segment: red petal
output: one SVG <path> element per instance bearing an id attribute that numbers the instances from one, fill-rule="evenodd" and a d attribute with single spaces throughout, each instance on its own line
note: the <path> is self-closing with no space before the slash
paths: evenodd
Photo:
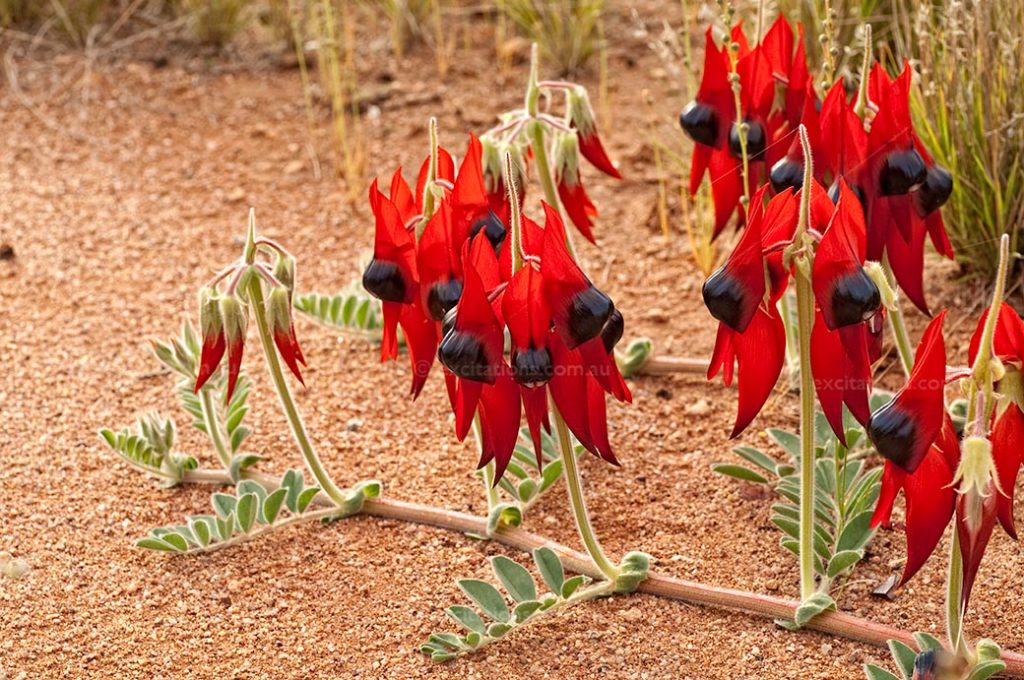
<path id="1" fill-rule="evenodd" d="M 1009 304 L 1003 302 L 1000 307 L 993 338 L 993 351 L 996 356 L 1005 361 L 1024 361 L 1024 321 Z M 982 314 L 969 345 L 969 362 L 973 365 L 977 354 L 989 312 L 989 307 Z"/>
<path id="2" fill-rule="evenodd" d="M 482 439 L 482 458 L 493 459 L 495 463 L 495 475 L 494 486 L 501 479 L 511 458 L 518 437 L 520 420 L 520 392 L 519 387 L 512 378 L 511 370 L 507 364 L 502 363 L 501 368 L 494 385 L 485 386 L 480 396 L 480 408 Z"/>
<path id="3" fill-rule="evenodd" d="M 545 347 L 551 324 L 551 314 L 543 294 L 544 280 L 539 270 L 528 264 L 520 269 L 512 278 L 502 297 L 502 308 L 504 320 L 509 330 L 513 347 L 523 349 L 530 347 L 540 348 Z"/>
<path id="4" fill-rule="evenodd" d="M 569 350 L 557 334 L 552 334 L 549 345 L 555 370 L 552 378 L 548 385 L 554 403 L 569 429 L 586 449 L 597 455 L 601 455 L 595 445 L 590 432 L 590 420 L 588 415 L 589 395 L 586 374 L 578 351 Z"/>
<path id="5" fill-rule="evenodd" d="M 925 314 L 930 314 L 925 297 L 923 279 L 924 253 L 924 243 L 925 231 L 923 227 L 912 230 L 911 238 L 909 242 L 902 237 L 898 229 L 889 229 L 885 246 L 897 283 L 910 300 Z M 876 203 L 887 203 L 884 199 Z"/>
<path id="6" fill-rule="evenodd" d="M 223 331 L 213 336 L 204 338 L 201 352 L 199 369 L 197 378 L 194 389 L 194 394 L 199 391 L 217 369 L 224 355 L 226 347 L 226 340 Z"/>
<path id="7" fill-rule="evenodd" d="M 741 163 L 726 150 L 715 149 L 711 154 L 709 166 L 712 197 L 714 205 L 715 219 L 713 237 L 717 237 L 740 206 L 739 201 L 743 194 L 742 185 Z"/>
<path id="8" fill-rule="evenodd" d="M 402 174 L 402 169 L 400 165 L 392 177 L 389 194 L 391 200 L 397 208 L 403 219 L 403 223 L 407 223 L 417 216 L 419 211 L 416 205 L 416 199 L 413 197 L 410 189 Z"/>
<path id="9" fill-rule="evenodd" d="M 976 493 L 959 494 L 956 501 L 956 523 L 963 563 L 963 585 L 961 595 L 961 609 L 966 611 L 980 565 L 994 528 L 997 514 L 998 493 L 990 486 L 986 498 L 977 498 Z M 974 511 L 979 514 L 976 524 L 972 525 L 969 518 L 972 513 L 970 509 L 971 502 L 977 502 L 981 506 Z"/>
<path id="10" fill-rule="evenodd" d="M 917 349 L 914 366 L 906 384 L 891 401 L 873 414 L 867 428 L 872 440 L 881 454 L 911 474 L 917 469 L 940 434 L 944 421 L 944 392 L 946 365 L 946 353 L 941 329 L 945 317 L 944 311 L 929 324 Z M 910 432 L 906 434 L 906 422 L 912 425 Z"/>
<path id="11" fill-rule="evenodd" d="M 812 283 L 816 300 L 826 323 L 830 329 L 836 329 L 840 322 L 833 315 L 833 299 L 836 284 L 846 277 L 861 276 L 861 264 L 864 260 L 866 247 L 863 214 L 856 197 L 844 180 L 840 179 L 840 196 L 829 225 L 824 234 L 816 252 L 813 264 Z"/>
<path id="12" fill-rule="evenodd" d="M 298 358 L 296 351 L 296 346 L 291 343 L 294 337 L 293 333 L 286 331 L 275 329 L 273 333 L 273 339 L 280 355 L 289 369 L 300 383 L 305 386 L 299 367 Z"/>
<path id="13" fill-rule="evenodd" d="M 997 419 L 991 435 L 992 452 L 999 480 L 1000 491 L 996 491 L 997 497 L 997 514 L 1000 523 L 1010 537 L 1017 538 L 1014 521 L 1013 509 L 1016 481 L 1024 452 L 1024 415 L 1016 403 L 1010 403 L 1002 414 Z"/>
<path id="14" fill-rule="evenodd" d="M 903 488 L 906 500 L 907 560 L 900 584 L 906 583 L 925 563 L 941 539 L 953 513 L 956 493 L 952 487 L 953 471 L 942 452 L 933 446 L 915 473 L 904 477 Z M 887 469 L 892 465 L 886 462 Z"/>
<path id="15" fill-rule="evenodd" d="M 738 365 L 738 410 L 736 422 L 730 437 L 734 438 L 740 434 L 756 416 L 775 387 L 785 361 L 785 330 L 779 314 L 770 315 L 760 309 L 744 333 L 733 333 L 732 340 Z"/>
<path id="16" fill-rule="evenodd" d="M 520 391 L 522 398 L 523 407 L 537 459 L 538 470 L 542 468 L 543 464 L 541 429 L 550 430 L 550 426 L 548 420 L 547 391 L 545 387 L 529 388 L 520 386 Z"/>
<path id="17" fill-rule="evenodd" d="M 225 403 L 230 403 L 232 397 L 235 389 L 240 372 L 241 363 L 244 350 L 244 335 L 239 335 L 238 338 L 228 343 L 226 349 L 228 361 L 228 383 Z"/>
<path id="18" fill-rule="evenodd" d="M 749 325 L 763 302 L 766 290 L 765 267 L 762 254 L 761 213 L 756 211 L 726 262 L 707 279 L 703 286 L 703 298 L 713 316 L 738 332 L 743 332 Z"/>
<path id="19" fill-rule="evenodd" d="M 607 416 L 605 394 L 601 387 L 593 378 L 586 379 L 587 389 L 587 404 L 588 428 L 593 444 L 601 458 L 614 465 L 619 465 L 611 446 L 608 435 Z"/>
<path id="20" fill-rule="evenodd" d="M 455 178 L 455 173 L 454 162 L 451 156 L 443 147 L 439 147 L 438 152 L 438 163 L 436 171 L 436 179 L 444 180 L 448 182 L 453 182 Z M 427 176 L 429 172 L 430 158 L 428 157 L 421 166 L 417 181 L 415 198 L 417 203 L 417 212 L 422 214 L 423 208 L 422 202 L 424 197 L 424 192 Z"/>
<path id="21" fill-rule="evenodd" d="M 396 263 L 405 281 L 405 302 L 411 302 L 415 297 L 418 276 L 416 262 L 416 246 L 414 238 L 405 227 L 404 221 L 396 205 L 379 190 L 375 179 L 369 190 L 369 199 L 375 218 L 375 234 L 374 257 L 383 261 Z"/>
<path id="22" fill-rule="evenodd" d="M 396 359 L 398 355 L 398 343 L 397 328 L 402 310 L 406 305 L 399 303 L 384 301 L 382 303 L 382 313 L 383 317 L 381 347 L 381 362 L 385 362 L 390 359 Z"/>
<path id="23" fill-rule="evenodd" d="M 621 179 L 622 175 L 609 158 L 597 133 L 596 128 L 592 128 L 586 134 L 581 130 L 577 130 L 579 149 L 582 155 L 598 170 L 616 179 Z"/>
<path id="24" fill-rule="evenodd" d="M 570 177 L 563 176 L 559 178 L 557 186 L 558 193 L 566 212 L 573 223 L 585 238 L 592 243 L 596 243 L 592 230 L 593 220 L 597 215 L 597 210 L 587 194 L 582 183 L 577 175 L 574 182 Z"/>
<path id="25" fill-rule="evenodd" d="M 421 306 L 412 304 L 403 306 L 399 320 L 408 348 L 413 376 L 411 394 L 414 399 L 420 394 L 428 376 L 437 352 L 438 339 L 438 324 L 426 314 Z"/>
<path id="26" fill-rule="evenodd" d="M 452 194 L 452 199 L 457 205 L 464 206 L 470 205 L 477 206 L 486 206 L 488 202 L 482 167 L 482 147 L 480 141 L 470 132 L 470 139 L 466 157 L 459 169 Z"/>

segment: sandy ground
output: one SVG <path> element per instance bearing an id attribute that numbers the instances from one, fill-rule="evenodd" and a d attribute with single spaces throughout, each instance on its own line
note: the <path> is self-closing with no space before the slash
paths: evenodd
<path id="1" fill-rule="evenodd" d="M 0 580 L 0 677 L 681 678 L 856 678 L 862 663 L 886 659 L 882 651 L 813 633 L 788 634 L 765 620 L 642 596 L 618 597 L 577 607 L 525 630 L 481 653 L 448 665 L 432 666 L 416 649 L 430 632 L 450 629 L 442 607 L 461 600 L 453 579 L 487 573 L 486 556 L 508 551 L 451 532 L 367 518 L 296 528 L 211 556 L 173 559 L 132 549 L 130 542 L 150 528 L 208 508 L 208 488 L 162 489 L 115 460 L 95 433 L 101 427 L 122 428 L 143 410 L 158 409 L 179 421 L 182 449 L 213 463 L 204 442 L 174 402 L 172 382 L 145 351 L 147 338 L 168 336 L 195 313 L 195 290 L 215 269 L 237 256 L 248 205 L 255 206 L 262 231 L 286 244 L 300 259 L 300 288 L 331 293 L 354 280 L 373 228 L 364 204 L 345 205 L 335 183 L 295 169 L 307 138 L 298 74 L 265 66 L 228 68 L 171 52 L 170 64 L 159 69 L 144 55 L 97 64 L 86 82 L 54 94 L 81 60 L 75 53 L 20 63 L 20 87 L 35 106 L 31 111 L 6 87 L 0 91 L 4 135 L 0 152 L 0 240 L 13 246 L 15 258 L 0 262 L 0 548 L 27 560 L 32 570 L 22 581 Z M 755 489 L 709 473 L 709 463 L 732 459 L 726 436 L 734 414 L 735 392 L 694 375 L 632 380 L 635 405 L 611 408 L 612 434 L 623 468 L 587 460 L 583 470 L 595 523 L 612 555 L 639 548 L 656 556 L 660 570 L 709 583 L 795 597 L 797 568 L 768 521 L 770 502 Z M 707 355 L 713 329 L 699 299 L 700 274 L 688 259 L 684 235 L 666 244 L 649 218 L 656 195 L 650 150 L 637 133 L 653 115 L 671 124 L 685 94 L 631 30 L 626 8 L 611 12 L 610 94 L 614 121 L 606 136 L 628 179 L 620 183 L 592 180 L 601 213 L 599 248 L 582 248 L 584 262 L 627 315 L 627 336 L 650 335 L 662 353 Z M 480 513 L 484 498 L 471 473 L 475 454 L 453 438 L 440 379 L 434 374 L 422 398 L 410 408 L 406 363 L 380 366 L 373 348 L 302 320 L 298 329 L 311 365 L 298 399 L 321 455 L 341 482 L 382 478 L 389 496 Z M 404 105 L 385 100 L 367 127 L 371 173 L 387 175 L 396 164 L 416 165 L 426 152 L 425 119 L 438 114 L 445 144 L 462 150 L 466 131 L 486 128 L 494 113 L 517 104 L 524 68 L 497 75 L 472 64 L 491 63 L 490 38 L 481 34 L 444 81 L 434 84 L 431 57 L 419 52 L 395 64 L 382 37 L 368 38 L 361 68 L 368 81 L 394 79 L 403 90 L 440 92 L 435 103 Z M 899 566 L 903 535 L 883 531 L 840 599 L 845 610 L 911 629 L 940 632 L 944 556 L 936 558 L 891 602 L 870 597 L 870 590 Z M 971 626 L 1013 649 L 1024 649 L 1021 613 L 1008 589 L 1024 570 L 1020 549 L 1001 536 L 992 542 L 975 596 Z M 255 382 L 249 448 L 266 457 L 263 469 L 281 471 L 299 461 L 254 348 L 246 363 Z M 546 497 L 527 519 L 529 527 L 576 546 L 562 488 Z M 969 290 L 949 284 L 949 267 L 933 267 L 936 306 L 949 306 L 959 330 L 953 345 L 963 349 Z M 796 401 L 781 396 L 760 416 L 759 425 L 794 424 Z M 655 94 L 650 114 L 636 99 L 641 86 Z M 329 141 L 319 132 L 313 142 L 327 161 Z M 661 16 L 651 8 L 641 15 L 653 28 Z M 754 426 L 741 441 L 764 443 Z"/>

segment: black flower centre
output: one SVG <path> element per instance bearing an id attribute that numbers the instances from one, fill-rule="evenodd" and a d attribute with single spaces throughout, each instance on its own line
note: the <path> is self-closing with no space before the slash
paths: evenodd
<path id="1" fill-rule="evenodd" d="M 718 121 L 716 112 L 710 107 L 694 100 L 686 106 L 680 115 L 680 124 L 685 133 L 695 142 L 708 146 L 715 147 L 718 136 Z"/>
<path id="2" fill-rule="evenodd" d="M 477 337 L 454 329 L 446 334 L 439 347 L 438 356 L 441 363 L 458 377 L 469 380 L 491 384 L 495 382 L 496 378 L 487 357 L 483 343 Z"/>
<path id="3" fill-rule="evenodd" d="M 881 304 L 880 292 L 874 282 L 866 274 L 860 266 L 856 271 L 847 274 L 839 278 L 834 285 L 831 301 L 832 320 L 835 328 L 848 326 L 863 322 L 874 315 Z"/>
<path id="4" fill-rule="evenodd" d="M 453 278 L 446 281 L 435 283 L 428 292 L 427 305 L 432 317 L 436 320 L 441 321 L 449 311 L 455 308 L 461 296 L 463 287 L 462 281 Z"/>
<path id="5" fill-rule="evenodd" d="M 881 194 L 885 196 L 904 195 L 925 181 L 927 174 L 927 168 L 922 158 L 916 149 L 911 148 L 906 150 L 890 152 L 886 158 L 881 169 L 879 178 Z"/>
<path id="6" fill-rule="evenodd" d="M 374 258 L 370 262 L 363 274 L 362 282 L 365 289 L 374 296 L 384 301 L 395 302 L 406 302 L 407 288 L 406 283 L 399 268 L 395 263 Z"/>
<path id="7" fill-rule="evenodd" d="M 512 368 L 514 380 L 523 386 L 532 388 L 541 386 L 549 381 L 553 375 L 554 369 L 550 353 L 546 348 L 538 348 L 530 347 L 529 349 L 514 351 L 512 358 Z"/>
<path id="8" fill-rule="evenodd" d="M 611 299 L 595 286 L 591 285 L 585 289 L 575 294 L 570 302 L 568 309 L 568 326 L 573 348 L 599 335 L 614 309 Z"/>

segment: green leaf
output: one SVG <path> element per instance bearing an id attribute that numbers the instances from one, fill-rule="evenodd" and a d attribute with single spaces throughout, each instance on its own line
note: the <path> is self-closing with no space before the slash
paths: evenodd
<path id="1" fill-rule="evenodd" d="M 145 537 L 135 541 L 135 546 L 141 548 L 165 552 L 185 552 L 176 545 L 162 539 L 153 537 Z"/>
<path id="2" fill-rule="evenodd" d="M 523 502 L 526 502 L 533 498 L 537 491 L 538 487 L 536 482 L 532 479 L 527 478 L 521 482 L 518 487 L 518 495 Z"/>
<path id="3" fill-rule="evenodd" d="M 491 559 L 493 571 L 501 583 L 516 602 L 522 602 L 537 599 L 536 585 L 528 570 L 516 562 L 504 556 L 499 555 Z"/>
<path id="4" fill-rule="evenodd" d="M 191 531 L 200 547 L 206 547 L 210 542 L 212 535 L 212 527 L 205 519 L 198 517 L 192 517 L 188 519 Z"/>
<path id="5" fill-rule="evenodd" d="M 861 550 L 866 544 L 874 533 L 870 526 L 871 520 L 873 516 L 873 510 L 866 510 L 855 517 L 845 526 L 841 534 L 837 543 L 837 552 L 852 550 Z"/>
<path id="6" fill-rule="evenodd" d="M 914 669 L 917 653 L 911 648 L 900 641 L 891 639 L 887 643 L 892 656 L 904 680 L 911 680 L 914 673 Z"/>
<path id="7" fill-rule="evenodd" d="M 523 601 L 515 607 L 513 614 L 514 621 L 517 623 L 523 623 L 542 607 L 542 603 L 535 600 Z"/>
<path id="8" fill-rule="evenodd" d="M 562 598 L 567 599 L 573 595 L 578 589 L 588 581 L 588 577 L 581 575 L 577 575 L 568 579 L 563 583 L 560 594 Z"/>
<path id="9" fill-rule="evenodd" d="M 551 591 L 556 594 L 560 594 L 565 579 L 563 566 L 559 557 L 554 551 L 546 547 L 541 547 L 533 550 L 533 557 L 540 573 L 545 583 Z"/>
<path id="10" fill-rule="evenodd" d="M 801 447 L 800 442 L 800 437 L 794 433 L 776 428 L 767 428 L 766 433 L 771 439 L 788 453 L 796 460 L 799 460 Z"/>
<path id="11" fill-rule="evenodd" d="M 877 666 L 872 664 L 866 664 L 864 667 L 864 672 L 869 680 L 900 680 L 900 678 L 892 673 Z"/>
<path id="12" fill-rule="evenodd" d="M 289 490 L 283 488 L 279 488 L 267 496 L 262 505 L 262 509 L 263 521 L 267 524 L 273 524 L 281 509 Z"/>
<path id="13" fill-rule="evenodd" d="M 519 506 L 508 503 L 501 503 L 494 507 L 491 511 L 488 517 L 488 534 L 491 534 L 501 526 L 509 526 L 513 527 L 520 526 L 522 522 L 522 512 Z"/>
<path id="14" fill-rule="evenodd" d="M 233 513 L 237 503 L 237 499 L 235 496 L 221 493 L 214 493 L 211 498 L 212 504 L 215 511 L 220 518 L 225 518 Z"/>
<path id="15" fill-rule="evenodd" d="M 233 535 L 235 528 L 235 518 L 233 513 L 230 513 L 223 517 L 217 517 L 216 522 L 218 536 L 219 536 L 221 540 L 228 540 Z"/>
<path id="16" fill-rule="evenodd" d="M 814 618 L 825 611 L 834 610 L 836 607 L 835 603 L 831 597 L 824 593 L 816 593 L 806 600 L 796 609 L 794 621 L 797 627 L 803 628 Z"/>
<path id="17" fill-rule="evenodd" d="M 835 554 L 828 563 L 827 574 L 830 578 L 834 578 L 847 569 L 853 566 L 863 558 L 863 553 L 858 550 L 843 550 Z"/>
<path id="18" fill-rule="evenodd" d="M 541 476 L 542 480 L 540 485 L 539 492 L 544 492 L 549 488 L 561 477 L 563 465 L 561 459 L 556 459 L 544 467 Z"/>
<path id="19" fill-rule="evenodd" d="M 241 426 L 234 430 L 231 434 L 230 442 L 232 453 L 234 453 L 238 451 L 245 440 L 251 433 L 249 429 L 243 426 Z"/>
<path id="20" fill-rule="evenodd" d="M 308 487 L 300 492 L 296 501 L 296 511 L 298 515 L 304 512 L 314 498 L 320 491 L 319 487 Z"/>
<path id="21" fill-rule="evenodd" d="M 165 542 L 171 545 L 179 552 L 186 552 L 188 549 L 188 544 L 185 538 L 181 535 L 177 533 L 167 533 L 160 537 Z"/>
<path id="22" fill-rule="evenodd" d="M 258 508 L 258 496 L 254 493 L 247 493 L 239 497 L 236 510 L 236 515 L 240 530 L 244 533 L 249 533 L 256 519 Z"/>
<path id="23" fill-rule="evenodd" d="M 767 478 L 748 468 L 738 465 L 721 463 L 712 465 L 712 470 L 716 473 L 736 478 L 745 481 L 763 484 L 768 482 Z"/>
<path id="24" fill-rule="evenodd" d="M 506 623 L 494 623 L 489 626 L 487 630 L 487 635 L 494 639 L 498 639 L 504 636 L 513 627 Z"/>
<path id="25" fill-rule="evenodd" d="M 241 479 L 241 471 L 251 466 L 260 461 L 263 458 L 254 454 L 241 454 L 233 457 L 229 465 L 229 474 L 233 482 L 238 483 Z M 241 431 L 236 429 L 236 434 Z"/>
<path id="26" fill-rule="evenodd" d="M 486 624 L 475 611 L 468 607 L 461 605 L 454 605 L 449 607 L 445 610 L 446 614 L 469 631 L 482 634 L 486 632 Z"/>
<path id="27" fill-rule="evenodd" d="M 934 636 L 924 632 L 917 632 L 912 635 L 922 651 L 927 650 L 938 650 L 944 648 L 942 642 Z"/>
<path id="28" fill-rule="evenodd" d="M 294 514 L 299 514 L 298 505 L 298 498 L 304 487 L 304 478 L 301 470 L 289 469 L 283 476 L 281 482 L 280 487 L 287 490 L 287 494 L 285 503 L 290 512 Z"/>
<path id="29" fill-rule="evenodd" d="M 450 633 L 439 633 L 430 635 L 429 641 L 448 649 L 455 651 L 464 650 L 464 645 L 459 637 Z"/>
<path id="30" fill-rule="evenodd" d="M 795 539 L 799 539 L 799 523 L 795 521 L 780 515 L 773 515 L 770 521 L 783 531 L 787 535 Z"/>
<path id="31" fill-rule="evenodd" d="M 986 680 L 992 676 L 1005 670 L 1006 664 L 1000 660 L 989 660 L 977 664 L 968 676 L 968 680 Z"/>
<path id="32" fill-rule="evenodd" d="M 510 613 L 507 605 L 501 593 L 489 583 L 475 579 L 462 579 L 457 582 L 460 588 L 473 602 L 477 604 L 486 615 L 500 623 L 505 623 L 509 621 Z"/>
<path id="33" fill-rule="evenodd" d="M 751 447 L 742 446 L 733 448 L 733 452 L 746 460 L 752 464 L 772 474 L 776 474 L 778 465 L 776 461 L 759 450 Z"/>
<path id="34" fill-rule="evenodd" d="M 448 652 L 436 651 L 431 654 L 431 661 L 434 663 L 444 663 L 453 660 L 457 658 L 458 654 L 453 652 Z"/>

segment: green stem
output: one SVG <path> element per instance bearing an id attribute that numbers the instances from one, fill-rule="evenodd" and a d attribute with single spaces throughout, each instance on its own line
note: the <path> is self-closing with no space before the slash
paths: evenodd
<path id="1" fill-rule="evenodd" d="M 267 366 L 272 378 L 281 403 L 295 439 L 308 469 L 326 495 L 339 506 L 345 504 L 345 496 L 333 481 L 321 462 L 310 441 L 293 399 L 276 352 L 267 319 L 262 288 L 259 278 L 254 276 L 250 279 L 249 294 Z"/>
<path id="2" fill-rule="evenodd" d="M 537 164 L 538 172 L 547 202 L 561 212 L 561 207 L 555 183 L 552 175 L 546 147 L 543 124 L 538 121 L 531 121 L 528 125 L 528 132 L 535 160 Z"/>
<path id="3" fill-rule="evenodd" d="M 782 317 L 786 340 L 786 364 L 788 371 L 787 379 L 791 388 L 794 386 L 794 378 L 796 373 L 799 369 L 799 338 L 798 331 L 794 325 L 792 319 L 791 307 L 788 293 L 784 293 L 781 297 L 779 305 L 779 312 Z"/>
<path id="4" fill-rule="evenodd" d="M 895 305 L 888 315 L 898 354 L 905 373 L 909 378 L 914 362 L 914 354 L 905 323 L 903 312 L 897 296 Z M 887 256 L 883 256 L 882 266 L 891 288 L 897 291 L 897 285 Z"/>
<path id="5" fill-rule="evenodd" d="M 802 599 L 806 600 L 815 593 L 814 547 L 813 543 L 815 507 L 815 455 L 814 428 L 815 390 L 810 363 L 811 341 L 811 331 L 814 321 L 814 298 L 812 284 L 808 277 L 798 269 L 796 279 L 800 372 L 800 433 L 801 457 L 799 522 L 800 578 Z"/>
<path id="6" fill-rule="evenodd" d="M 551 413 L 559 439 L 562 455 L 563 471 L 576 525 L 580 536 L 589 555 L 603 575 L 610 581 L 616 580 L 619 575 L 619 569 L 612 564 L 604 553 L 593 529 L 585 502 L 576 456 L 572 446 L 568 429 L 556 406 L 552 402 Z"/>
<path id="7" fill-rule="evenodd" d="M 800 125 L 798 131 L 804 157 L 804 176 L 800 199 L 798 223 L 792 246 L 794 259 L 800 370 L 800 435 L 801 457 L 799 521 L 799 552 L 800 578 L 802 599 L 807 601 L 815 592 L 814 544 L 815 496 L 816 492 L 814 427 L 815 413 L 815 389 L 811 366 L 811 335 L 815 317 L 815 298 L 811 280 L 814 246 L 807 234 L 810 217 L 810 189 L 813 179 L 813 159 L 805 126 Z"/>
<path id="8" fill-rule="evenodd" d="M 434 187 L 437 176 L 439 153 L 439 145 L 438 126 L 436 117 L 430 117 L 429 124 L 430 152 L 427 177 L 424 186 L 424 194 L 421 198 L 423 209 L 423 215 L 417 227 L 417 238 L 421 236 L 435 211 L 435 198 Z"/>
<path id="9" fill-rule="evenodd" d="M 490 517 L 490 514 L 499 503 L 499 498 L 497 489 L 495 485 L 495 465 L 493 460 L 483 467 L 482 473 L 487 503 L 487 516 Z M 474 417 L 472 428 L 477 446 L 478 453 L 482 452 L 482 432 L 479 412 Z"/>
<path id="10" fill-rule="evenodd" d="M 966 658 L 967 646 L 962 633 L 963 619 L 963 611 L 961 607 L 961 602 L 963 579 L 963 568 L 962 553 L 960 548 L 958 532 L 954 528 L 950 557 L 947 585 L 947 600 L 946 604 L 947 632 L 951 648 Z"/>
<path id="11" fill-rule="evenodd" d="M 208 387 L 200 390 L 201 405 L 204 424 L 219 459 L 225 468 L 229 467 L 231 463 L 231 456 L 224 443 L 219 423 L 217 419 L 216 410 L 213 397 L 212 392 Z"/>

